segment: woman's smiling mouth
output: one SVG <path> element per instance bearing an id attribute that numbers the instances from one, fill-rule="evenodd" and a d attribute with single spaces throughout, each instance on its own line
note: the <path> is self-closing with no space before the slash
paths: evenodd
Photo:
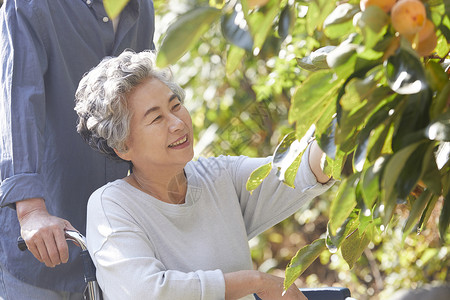
<path id="1" fill-rule="evenodd" d="M 187 133 L 186 135 L 173 143 L 168 146 L 168 147 L 173 148 L 183 144 L 186 142 L 187 142 Z"/>

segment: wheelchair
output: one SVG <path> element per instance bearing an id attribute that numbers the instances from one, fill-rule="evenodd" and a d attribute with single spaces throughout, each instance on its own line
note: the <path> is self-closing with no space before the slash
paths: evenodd
<path id="1" fill-rule="evenodd" d="M 69 230 L 65 232 L 66 240 L 71 241 L 78 245 L 82 249 L 81 255 L 83 263 L 84 273 L 84 279 L 86 283 L 86 289 L 84 295 L 86 300 L 101 300 L 103 299 L 101 291 L 96 280 L 95 267 L 89 254 L 87 248 L 86 240 L 84 236 L 78 232 Z M 344 287 L 324 287 L 320 288 L 300 288 L 303 294 L 310 300 L 354 300 L 351 296 L 349 289 Z M 27 247 L 23 239 L 20 236 L 17 241 L 19 249 L 23 251 L 27 250 Z M 256 294 L 255 296 L 255 300 L 261 300 Z"/>

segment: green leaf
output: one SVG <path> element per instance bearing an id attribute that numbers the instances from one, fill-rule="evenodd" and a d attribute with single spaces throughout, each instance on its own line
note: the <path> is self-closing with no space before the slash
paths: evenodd
<path id="1" fill-rule="evenodd" d="M 330 217 L 329 226 L 331 234 L 335 235 L 337 230 L 348 217 L 356 205 L 356 201 L 355 190 L 360 178 L 358 177 L 362 174 L 356 173 L 351 176 L 343 180 L 340 185 L 337 193 L 336 197 L 332 200 L 330 210 Z"/>
<path id="2" fill-rule="evenodd" d="M 324 168 L 324 173 L 336 179 L 336 180 L 340 180 L 342 171 L 346 160 L 347 159 L 347 155 L 343 152 L 338 149 L 337 148 L 336 154 L 334 159 L 332 159 L 328 156 L 327 155 L 326 160 Z"/>
<path id="3" fill-rule="evenodd" d="M 420 178 L 423 172 L 422 170 L 423 166 L 422 161 L 429 149 L 431 143 L 425 142 L 419 144 L 417 148 L 410 154 L 396 180 L 395 186 L 397 193 L 399 199 L 405 199 L 410 193 L 413 189 Z"/>
<path id="4" fill-rule="evenodd" d="M 402 45 L 395 53 L 384 62 L 388 83 L 392 90 L 400 94 L 415 94 L 428 89 L 428 85 L 422 63 L 415 52 L 407 46 Z"/>
<path id="5" fill-rule="evenodd" d="M 363 172 L 361 177 L 362 185 L 361 183 L 363 198 L 365 204 L 368 208 L 372 208 L 376 200 L 379 196 L 380 192 L 380 176 L 382 172 L 385 162 L 386 164 L 386 159 L 383 157 L 379 157 L 375 162 L 375 163 Z"/>
<path id="6" fill-rule="evenodd" d="M 266 164 L 261 166 L 252 172 L 250 176 L 247 181 L 246 186 L 247 191 L 251 192 L 255 190 L 269 174 L 272 169 L 272 163 L 268 163 Z"/>
<path id="7" fill-rule="evenodd" d="M 338 130 L 338 132 L 336 135 L 336 144 L 338 144 L 340 150 L 346 153 L 350 153 L 354 151 L 358 143 L 357 139 L 358 137 L 358 133 L 359 133 L 356 129 L 346 136 L 343 136 L 341 131 Z"/>
<path id="8" fill-rule="evenodd" d="M 354 85 L 355 85 L 355 89 L 361 99 L 369 99 L 371 95 L 373 95 L 376 91 L 383 87 L 379 83 L 384 74 L 383 75 L 383 70 L 382 65 L 378 65 L 371 70 L 362 78 L 356 78 Z"/>
<path id="9" fill-rule="evenodd" d="M 445 236 L 449 226 L 450 222 L 450 191 L 444 198 L 444 202 L 442 210 L 440 215 L 439 222 L 439 231 L 441 240 L 445 243 Z"/>
<path id="10" fill-rule="evenodd" d="M 362 107 L 367 104 L 364 96 L 359 94 L 357 88 L 357 83 L 361 80 L 358 78 L 353 78 L 347 83 L 345 87 L 345 91 L 344 95 L 340 98 L 339 103 L 343 111 L 347 111 L 349 116 L 352 110 L 358 109 Z M 359 124 L 355 124 L 351 127 L 358 127 Z M 343 122 L 342 118 L 340 124 Z M 366 118 L 362 118 L 361 121 L 365 119 Z"/>
<path id="11" fill-rule="evenodd" d="M 353 160 L 353 166 L 355 171 L 360 172 L 362 171 L 365 164 L 366 160 L 367 151 L 369 143 L 369 136 L 367 135 L 368 136 L 364 136 L 358 144 L 354 153 Z"/>
<path id="12" fill-rule="evenodd" d="M 448 100 L 450 96 L 450 82 L 449 80 L 440 92 L 438 91 L 436 96 L 431 105 L 430 112 L 430 118 L 434 119 L 438 117 L 445 109 Z"/>
<path id="13" fill-rule="evenodd" d="M 355 5 L 348 4 L 347 2 L 336 7 L 333 12 L 329 15 L 327 17 L 324 21 L 323 25 L 324 29 L 324 33 L 331 39 L 339 38 L 346 34 L 351 32 L 353 28 L 352 20 L 354 15 L 359 11 L 359 7 Z"/>
<path id="14" fill-rule="evenodd" d="M 248 51 L 252 51 L 253 47 L 253 39 L 250 33 L 245 26 L 241 26 L 241 24 L 237 21 L 239 13 L 243 15 L 243 12 L 238 12 L 234 9 L 232 12 L 224 15 L 222 15 L 221 24 L 221 28 L 223 36 L 231 43 L 239 47 Z M 242 16 L 239 20 L 246 21 Z"/>
<path id="15" fill-rule="evenodd" d="M 389 126 L 381 126 L 376 129 L 370 139 L 369 148 L 367 159 L 371 162 L 375 161 L 379 157 L 384 154 L 392 153 L 390 146 L 392 138 L 394 126 L 392 124 Z"/>
<path id="16" fill-rule="evenodd" d="M 426 225 L 430 217 L 437 202 L 439 198 L 439 196 L 433 195 L 432 199 L 428 202 L 427 206 L 424 213 L 423 213 L 421 218 L 419 222 L 418 229 L 418 234 L 420 234 L 422 232 Z"/>
<path id="17" fill-rule="evenodd" d="M 388 87 L 380 86 L 369 92 L 367 96 L 367 101 L 363 102 L 358 106 L 354 106 L 352 110 L 350 110 L 346 116 L 346 122 L 352 127 L 358 126 L 363 123 L 366 118 L 370 116 L 374 112 L 375 112 L 380 103 L 384 101 L 390 101 L 389 97 L 392 93 Z M 355 82 L 355 88 L 358 93 L 357 86 L 357 82 Z M 344 116 L 340 119 L 343 120 Z M 341 122 L 341 125 L 345 122 Z M 359 96 L 362 97 L 362 95 Z"/>
<path id="18" fill-rule="evenodd" d="M 450 43 L 448 42 L 450 39 L 450 28 L 442 24 L 438 27 L 439 31 L 443 34 L 438 35 L 437 48 L 436 46 L 435 50 L 440 57 L 444 57 L 449 52 L 450 48 Z"/>
<path id="19" fill-rule="evenodd" d="M 335 159 L 336 155 L 337 148 L 335 142 L 335 134 L 337 123 L 337 122 L 336 118 L 333 118 L 327 129 L 324 133 L 320 135 L 320 137 L 318 141 L 320 147 L 326 154 L 329 158 L 334 159 Z"/>
<path id="20" fill-rule="evenodd" d="M 273 168 L 277 170 L 277 176 L 279 180 L 285 182 L 286 172 L 291 166 L 297 158 L 306 149 L 308 145 L 308 141 L 314 136 L 315 127 L 313 124 L 302 139 L 297 141 L 295 132 L 292 132 L 284 137 L 282 141 L 278 146 L 275 151 L 273 157 Z"/>
<path id="21" fill-rule="evenodd" d="M 443 15 L 449 16 L 450 14 L 450 1 L 446 0 L 442 1 L 444 2 L 445 8 L 445 14 Z"/>
<path id="22" fill-rule="evenodd" d="M 327 249 L 325 242 L 325 239 L 321 238 L 323 239 L 318 239 L 311 243 L 311 244 L 301 248 L 291 260 L 285 271 L 284 290 L 287 290 L 294 282 L 311 264 L 323 251 Z"/>
<path id="23" fill-rule="evenodd" d="M 311 60 L 310 56 L 306 56 L 302 58 L 296 58 L 297 64 L 302 68 L 308 71 L 316 71 L 320 69 L 320 68 L 313 64 Z"/>
<path id="24" fill-rule="evenodd" d="M 267 36 L 272 29 L 272 25 L 275 18 L 279 12 L 279 0 L 270 0 L 264 7 L 264 9 L 257 12 L 251 14 L 246 18 L 249 23 L 250 31 L 252 34 L 254 42 L 253 49 L 261 49 L 265 41 Z"/>
<path id="25" fill-rule="evenodd" d="M 300 153 L 294 161 L 288 168 L 285 172 L 284 178 L 285 176 L 283 183 L 292 188 L 295 188 L 295 179 L 301 162 L 302 154 L 304 153 Z"/>
<path id="26" fill-rule="evenodd" d="M 382 64 L 383 60 L 384 52 L 376 47 L 374 48 L 369 48 L 365 47 L 364 49 L 357 54 L 358 58 L 371 62 L 375 62 L 378 64 Z M 384 39 L 381 43 L 382 44 L 384 43 Z"/>
<path id="27" fill-rule="evenodd" d="M 287 4 L 281 12 L 278 24 L 278 34 L 283 41 L 290 33 L 291 33 L 296 21 L 296 11 L 295 7 L 288 4 Z"/>
<path id="28" fill-rule="evenodd" d="M 358 145 L 355 152 L 354 159 L 354 166 L 356 171 L 361 172 L 363 168 L 366 157 L 369 144 L 369 139 L 373 136 L 373 132 L 377 127 L 386 122 L 391 118 L 392 113 L 393 109 L 398 105 L 394 102 L 389 102 L 383 106 L 372 115 L 369 119 L 364 127 L 361 131 L 358 139 L 359 141 Z"/>
<path id="29" fill-rule="evenodd" d="M 217 9 L 222 9 L 224 7 L 226 0 L 209 0 L 209 5 L 212 7 L 219 8 Z"/>
<path id="30" fill-rule="evenodd" d="M 449 142 L 450 140 L 450 111 L 448 111 L 448 112 L 442 115 L 436 120 L 435 120 L 429 125 L 427 127 L 425 131 L 425 135 L 431 140 L 445 141 Z"/>
<path id="31" fill-rule="evenodd" d="M 430 61 L 425 65 L 426 69 L 426 75 L 432 89 L 437 91 L 440 92 L 449 82 L 448 76 L 445 71 L 440 64 L 434 61 Z"/>
<path id="32" fill-rule="evenodd" d="M 438 168 L 434 152 L 435 152 L 435 145 L 431 144 L 427 151 L 427 152 L 423 158 L 423 163 L 421 179 L 428 188 L 436 195 L 440 195 L 442 191 L 441 179 L 441 175 Z"/>
<path id="33" fill-rule="evenodd" d="M 211 7 L 199 7 L 187 12 L 179 17 L 174 23 L 170 25 L 164 38 L 157 56 L 157 65 L 160 67 L 165 67 L 168 65 L 173 64 L 194 46 L 198 40 L 211 26 L 214 21 L 218 20 L 221 14 L 221 10 Z"/>
<path id="34" fill-rule="evenodd" d="M 313 1 L 314 2 L 309 3 L 306 18 L 306 24 L 307 32 L 309 36 L 313 36 L 313 35 L 317 28 L 320 23 L 319 14 L 320 16 L 320 8 L 319 8 L 317 3 Z"/>
<path id="35" fill-rule="evenodd" d="M 352 213 L 344 222 L 341 227 L 338 228 L 335 235 L 332 234 L 330 228 L 330 223 L 328 223 L 327 227 L 326 244 L 327 248 L 332 253 L 338 252 L 337 251 L 341 244 L 350 232 L 351 228 L 354 227 L 354 223 L 355 223 L 359 222 L 357 216 L 359 216 L 355 213 Z"/>
<path id="36" fill-rule="evenodd" d="M 338 24 L 334 24 L 327 26 L 324 30 L 325 35 L 329 38 L 332 39 L 342 38 L 344 36 L 352 33 L 354 28 L 352 23 L 353 22 L 349 21 L 347 22 Z"/>
<path id="37" fill-rule="evenodd" d="M 367 100 L 362 101 L 359 105 L 353 105 L 353 107 L 350 111 L 345 110 L 341 110 L 340 125 L 339 130 L 337 133 L 336 139 L 341 146 L 346 140 L 355 139 L 355 132 L 361 128 L 366 123 L 366 119 L 378 110 L 384 107 L 379 105 L 384 102 L 388 102 L 391 100 L 390 93 L 392 93 L 388 87 L 378 87 L 369 95 Z M 350 83 L 348 90 L 342 98 L 341 100 L 346 102 L 346 105 L 349 105 L 350 101 L 345 100 L 349 97 L 358 98 L 359 96 L 354 94 L 357 92 L 355 82 L 354 81 Z"/>
<path id="38" fill-rule="evenodd" d="M 408 145 L 425 138 L 424 130 L 429 123 L 429 111 L 432 99 L 430 90 L 426 89 L 418 93 L 406 96 L 404 105 L 404 109 L 401 113 L 401 117 L 393 137 L 392 147 L 394 151 L 396 151 Z"/>
<path id="39" fill-rule="evenodd" d="M 389 22 L 389 16 L 379 7 L 375 5 L 372 5 L 367 7 L 361 15 L 356 22 L 361 31 L 364 38 L 364 44 L 367 49 L 372 49 L 381 39 L 385 35 Z"/>
<path id="40" fill-rule="evenodd" d="M 383 223 L 386 224 L 388 223 L 392 216 L 393 211 L 397 203 L 397 193 L 395 188 L 397 180 L 407 161 L 410 155 L 423 143 L 419 142 L 408 146 L 402 149 L 390 157 L 385 169 L 384 169 L 381 182 L 382 192 L 382 202 L 384 206 L 384 214 Z"/>
<path id="41" fill-rule="evenodd" d="M 331 123 L 336 118 L 334 117 L 336 113 L 336 104 L 335 106 L 333 102 L 330 102 L 330 103 L 324 110 L 322 114 L 319 119 L 319 120 L 316 121 L 316 136 L 320 136 L 323 134 L 330 134 L 332 133 L 328 131 Z M 334 135 L 334 131 L 332 134 Z M 333 139 L 334 141 L 334 136 Z"/>
<path id="42" fill-rule="evenodd" d="M 333 76 L 333 72 L 328 70 L 321 70 L 312 74 L 295 90 L 289 112 L 288 119 L 290 123 L 296 122 L 297 137 L 302 137 L 311 125 L 317 122 L 326 110 L 328 106 L 332 104 L 334 99 L 334 95 L 342 82 L 341 80 L 336 80 Z"/>
<path id="43" fill-rule="evenodd" d="M 247 18 L 248 12 L 250 9 L 249 5 L 248 0 L 241 0 L 242 9 L 246 15 Z"/>
<path id="44" fill-rule="evenodd" d="M 327 46 L 320 48 L 315 51 L 313 51 L 310 55 L 297 60 L 298 65 L 303 68 L 310 71 L 314 71 L 320 69 L 329 69 L 328 65 L 326 61 L 326 57 L 328 53 L 336 48 L 335 46 Z"/>
<path id="45" fill-rule="evenodd" d="M 332 13 L 327 16 L 323 23 L 323 27 L 325 28 L 331 25 L 345 23 L 343 22 L 351 21 L 356 13 L 360 11 L 359 6 L 350 4 L 348 3 L 344 3 L 339 5 L 334 9 Z"/>
<path id="46" fill-rule="evenodd" d="M 227 56 L 226 69 L 226 73 L 227 75 L 231 75 L 238 68 L 241 63 L 246 51 L 243 49 L 233 45 L 230 45 Z"/>
<path id="47" fill-rule="evenodd" d="M 343 43 L 337 47 L 327 55 L 327 63 L 330 68 L 336 68 L 342 65 L 350 63 L 349 62 L 350 58 L 354 56 L 356 59 L 356 52 L 359 46 L 355 44 L 345 44 Z"/>
<path id="48" fill-rule="evenodd" d="M 129 0 L 103 0 L 103 4 L 106 12 L 108 16 L 112 19 L 114 19 L 119 16 L 119 15 L 125 7 L 128 4 Z"/>
<path id="49" fill-rule="evenodd" d="M 446 195 L 446 194 L 450 193 L 450 172 L 447 172 L 447 173 L 443 175 L 441 180 L 442 180 L 443 191 L 442 195 Z M 450 170 L 450 166 L 447 165 L 447 170 Z"/>
<path id="50" fill-rule="evenodd" d="M 438 169 L 442 169 L 448 162 L 450 159 L 450 142 L 445 142 L 440 144 L 436 153 L 436 162 Z"/>
<path id="51" fill-rule="evenodd" d="M 366 99 L 376 91 L 378 82 L 377 77 L 378 72 L 374 71 L 376 72 L 372 72 L 363 78 L 354 78 L 350 81 L 346 87 L 346 93 L 340 101 L 343 109 L 351 111 L 358 105 L 362 104 L 362 100 Z"/>
<path id="52" fill-rule="evenodd" d="M 332 62 L 334 64 L 333 68 L 337 76 L 340 78 L 346 79 L 348 81 L 356 77 L 362 77 L 371 69 L 376 66 L 380 62 L 366 59 L 360 56 L 359 52 L 364 49 L 360 45 L 354 50 L 357 51 L 352 53 L 353 44 L 344 45 L 342 44 L 327 56 L 327 61 L 328 63 Z M 337 61 L 333 62 L 335 52 L 339 48 L 340 50 L 349 51 L 344 55 L 340 56 Z M 332 67 L 332 65 L 329 66 Z"/>
<path id="53" fill-rule="evenodd" d="M 308 35 L 313 36 L 315 31 L 318 29 L 321 29 L 322 24 L 329 14 L 333 11 L 335 7 L 335 3 L 333 1 L 323 0 L 318 0 L 309 3 L 308 8 L 308 12 L 306 16 L 307 31 Z"/>
<path id="54" fill-rule="evenodd" d="M 413 227 L 417 222 L 422 215 L 427 205 L 430 201 L 432 196 L 432 193 L 427 189 L 422 192 L 422 193 L 414 202 L 411 208 L 410 213 L 403 227 L 403 241 L 404 241 L 406 237 L 411 231 Z"/>
<path id="55" fill-rule="evenodd" d="M 346 238 L 342 244 L 341 249 L 342 255 L 345 260 L 349 266 L 350 270 L 354 266 L 355 262 L 359 259 L 364 250 L 368 245 L 372 238 L 373 234 L 374 226 L 367 226 L 366 230 L 361 234 L 358 228 L 355 228 Z"/>
<path id="56" fill-rule="evenodd" d="M 319 68 L 329 68 L 327 63 L 326 58 L 329 52 L 330 52 L 336 48 L 335 46 L 326 46 L 321 48 L 320 48 L 315 51 L 312 52 L 309 57 L 313 65 L 317 66 Z"/>
<path id="57" fill-rule="evenodd" d="M 370 210 L 367 210 L 364 212 L 359 213 L 359 221 L 360 223 L 358 227 L 358 231 L 361 232 L 366 232 L 367 229 L 369 229 L 371 234 L 370 235 L 370 239 L 373 239 L 374 234 L 377 229 L 377 228 L 381 223 L 381 219 L 377 218 L 374 218 L 374 216 Z"/>

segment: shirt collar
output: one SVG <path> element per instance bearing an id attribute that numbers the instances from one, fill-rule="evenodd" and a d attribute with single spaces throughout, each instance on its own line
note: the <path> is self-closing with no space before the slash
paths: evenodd
<path id="1" fill-rule="evenodd" d="M 130 2 L 133 6 L 133 8 L 137 8 L 138 12 L 139 11 L 139 7 L 140 1 L 138 0 L 129 0 L 127 6 Z M 85 3 L 86 3 L 87 6 L 91 7 L 93 2 L 95 1 L 102 2 L 104 1 L 102 0 L 80 0 L 83 1 Z"/>
<path id="2" fill-rule="evenodd" d="M 139 12 L 140 2 L 140 0 L 129 0 L 128 4 L 126 5 L 131 5 L 132 9 L 132 11 L 136 13 Z M 94 1 L 103 2 L 103 0 L 80 0 L 83 2 L 89 7 L 92 7 Z"/>

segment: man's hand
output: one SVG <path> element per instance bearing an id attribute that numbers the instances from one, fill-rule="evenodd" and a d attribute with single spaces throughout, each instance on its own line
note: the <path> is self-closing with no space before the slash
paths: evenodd
<path id="1" fill-rule="evenodd" d="M 17 202 L 16 203 L 17 216 L 21 227 L 21 235 L 26 243 L 29 250 L 39 261 L 44 263 L 48 267 L 52 267 L 68 261 L 69 256 L 67 243 L 65 239 L 65 230 L 76 230 L 68 221 L 61 218 L 50 215 L 47 210 L 43 199 L 39 198 L 33 198 Z"/>

